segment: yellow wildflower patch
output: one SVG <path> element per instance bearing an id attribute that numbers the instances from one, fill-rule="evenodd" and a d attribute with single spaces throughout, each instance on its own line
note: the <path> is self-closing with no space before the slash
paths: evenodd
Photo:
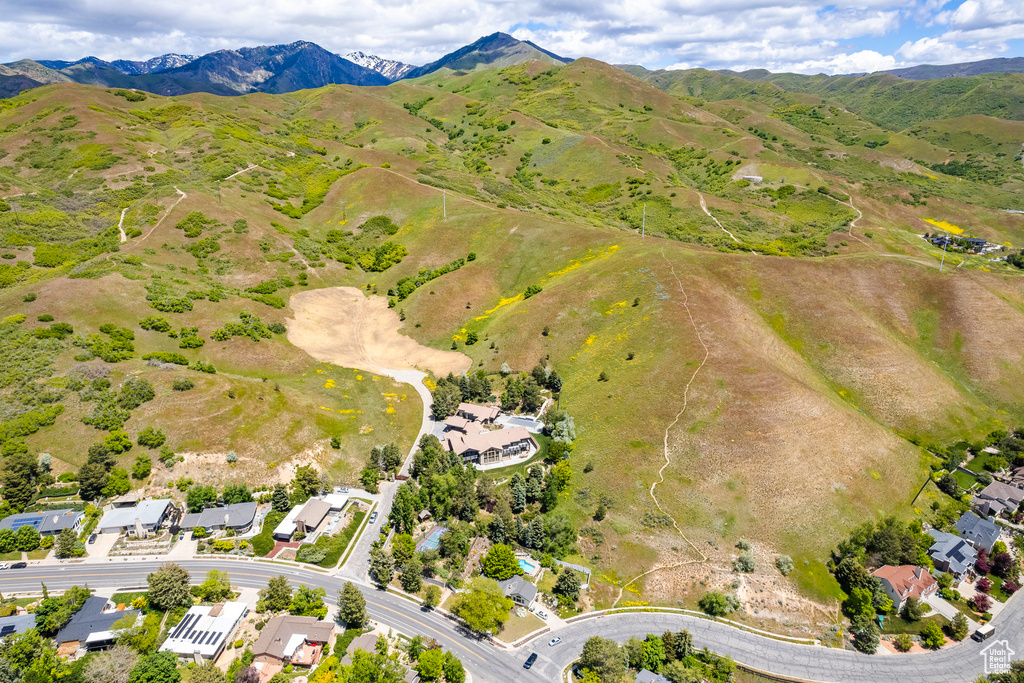
<path id="1" fill-rule="evenodd" d="M 329 389 L 336 388 L 335 380 L 331 379 L 327 379 L 324 386 L 325 389 Z"/>
<path id="2" fill-rule="evenodd" d="M 924 221 L 950 233 L 957 235 L 963 234 L 964 230 L 958 226 L 948 222 L 934 219 L 926 218 Z"/>
<path id="3" fill-rule="evenodd" d="M 356 375 L 356 379 L 357 381 L 361 381 L 363 380 L 363 376 L 359 374 Z"/>
<path id="4" fill-rule="evenodd" d="M 385 412 L 389 414 L 392 414 L 396 412 L 394 406 L 389 404 L 387 407 Z"/>
<path id="5" fill-rule="evenodd" d="M 504 298 L 500 299 L 497 305 L 493 308 L 485 311 L 488 315 L 501 308 L 507 305 L 515 302 L 521 299 L 523 295 L 521 293 L 509 298 Z"/>
<path id="6" fill-rule="evenodd" d="M 612 245 L 598 253 L 590 253 L 586 256 L 580 259 L 575 259 L 571 260 L 568 266 L 560 270 L 548 273 L 548 277 L 554 277 L 566 274 L 580 267 L 588 261 L 609 256 L 613 254 L 619 249 L 619 245 Z"/>
<path id="7" fill-rule="evenodd" d="M 593 344 L 596 339 L 596 335 L 592 334 L 586 338 L 585 343 L 588 346 Z"/>

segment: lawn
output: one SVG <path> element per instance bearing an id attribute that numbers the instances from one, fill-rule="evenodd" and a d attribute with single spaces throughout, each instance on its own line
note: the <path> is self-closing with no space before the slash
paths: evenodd
<path id="1" fill-rule="evenodd" d="M 0 553 L 0 561 L 5 561 L 9 562 L 16 561 L 20 561 L 22 553 L 19 551 L 12 551 L 5 553 Z"/>
<path id="2" fill-rule="evenodd" d="M 524 617 L 519 617 L 513 613 L 505 624 L 502 630 L 497 634 L 497 638 L 503 642 L 507 643 L 511 643 L 542 627 L 546 624 L 540 618 L 530 612 Z"/>
<path id="3" fill-rule="evenodd" d="M 40 560 L 45 559 L 48 555 L 52 549 L 46 549 L 40 548 L 33 551 L 28 552 L 27 555 L 29 560 Z"/>
<path id="4" fill-rule="evenodd" d="M 133 601 L 138 598 L 147 598 L 147 591 L 135 591 L 133 592 L 126 592 L 116 593 L 109 599 L 116 605 L 124 604 L 126 607 L 130 607 Z"/>
<path id="5" fill-rule="evenodd" d="M 286 513 L 279 512 L 271 510 L 266 516 L 260 533 L 252 539 L 252 545 L 255 555 L 260 556 L 265 556 L 273 550 L 275 543 L 273 536 L 273 531 L 276 527 L 285 517 Z"/>
<path id="6" fill-rule="evenodd" d="M 989 593 L 994 599 L 1004 603 L 1008 600 L 1010 596 L 1002 590 L 1003 579 L 993 574 L 988 574 L 987 578 L 991 581 L 992 585 Z"/>
<path id="7" fill-rule="evenodd" d="M 914 635 L 919 634 L 927 624 L 933 622 L 943 627 L 950 623 L 946 618 L 940 615 L 935 615 L 912 622 L 908 622 L 899 616 L 887 617 L 883 623 L 882 633 L 887 634 L 897 634 L 906 633 Z"/>
<path id="8" fill-rule="evenodd" d="M 962 471 L 956 471 L 952 473 L 954 478 L 962 488 L 969 489 L 977 483 L 977 479 L 974 477 Z"/>
<path id="9" fill-rule="evenodd" d="M 328 548 L 327 555 L 317 565 L 326 568 L 331 568 L 335 566 L 347 548 L 366 513 L 360 509 L 355 512 L 347 527 L 341 532 L 332 536 L 319 536 L 314 545 Z"/>

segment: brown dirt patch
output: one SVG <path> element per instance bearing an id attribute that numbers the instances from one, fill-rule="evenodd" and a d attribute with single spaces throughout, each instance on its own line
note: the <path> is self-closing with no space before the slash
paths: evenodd
<path id="1" fill-rule="evenodd" d="M 387 300 L 383 297 L 367 297 L 359 289 L 351 287 L 336 287 L 301 292 L 291 297 L 290 305 L 295 317 L 288 321 L 288 340 L 317 359 L 341 366 L 381 373 L 391 370 L 419 370 L 431 372 L 438 376 L 465 371 L 471 366 L 471 359 L 461 353 L 432 349 L 421 345 L 412 339 L 398 333 L 401 322 L 397 313 L 387 307 Z"/>

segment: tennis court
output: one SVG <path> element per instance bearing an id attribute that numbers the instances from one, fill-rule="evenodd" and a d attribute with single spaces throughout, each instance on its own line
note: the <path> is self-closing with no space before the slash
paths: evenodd
<path id="1" fill-rule="evenodd" d="M 422 539 L 417 544 L 416 549 L 417 553 L 426 550 L 437 549 L 442 535 L 443 535 L 447 528 L 442 526 L 436 526 Z"/>

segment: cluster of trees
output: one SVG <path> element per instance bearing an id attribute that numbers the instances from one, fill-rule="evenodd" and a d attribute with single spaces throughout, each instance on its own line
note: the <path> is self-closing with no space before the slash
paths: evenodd
<path id="1" fill-rule="evenodd" d="M 294 616 L 311 616 L 321 619 L 327 614 L 327 608 L 323 600 L 326 594 L 325 589 L 301 585 L 297 590 L 293 591 L 286 577 L 280 575 L 270 579 L 266 588 L 260 590 L 257 609 L 262 612 L 269 612 L 273 613 L 287 611 Z"/>
<path id="2" fill-rule="evenodd" d="M 209 507 L 215 507 L 219 504 L 229 505 L 254 501 L 253 494 L 245 484 L 239 483 L 230 483 L 225 485 L 223 491 L 219 493 L 216 487 L 212 485 L 192 485 L 188 487 L 186 498 L 186 504 L 190 512 L 200 512 Z"/>
<path id="3" fill-rule="evenodd" d="M 440 378 L 432 394 L 433 399 L 432 412 L 435 420 L 441 421 L 455 414 L 461 402 L 485 401 L 491 397 L 492 391 L 491 381 L 483 370 L 479 370 L 475 373 L 456 377 L 451 373 L 446 377 Z"/>
<path id="4" fill-rule="evenodd" d="M 372 493 L 378 493 L 378 483 L 383 473 L 396 473 L 402 464 L 402 452 L 396 444 L 392 443 L 386 445 L 376 446 L 371 450 L 366 465 L 362 471 L 360 477 L 361 484 L 368 491 Z"/>
<path id="5" fill-rule="evenodd" d="M 642 640 L 634 636 L 621 646 L 616 641 L 595 636 L 587 640 L 581 653 L 580 662 L 584 683 L 615 683 L 622 680 L 627 670 L 647 670 L 659 673 L 673 683 L 688 683 L 692 681 L 731 681 L 737 666 L 730 658 L 717 656 L 706 650 L 695 650 L 692 636 L 686 629 L 675 633 L 667 631 L 661 635 L 649 634 Z"/>

